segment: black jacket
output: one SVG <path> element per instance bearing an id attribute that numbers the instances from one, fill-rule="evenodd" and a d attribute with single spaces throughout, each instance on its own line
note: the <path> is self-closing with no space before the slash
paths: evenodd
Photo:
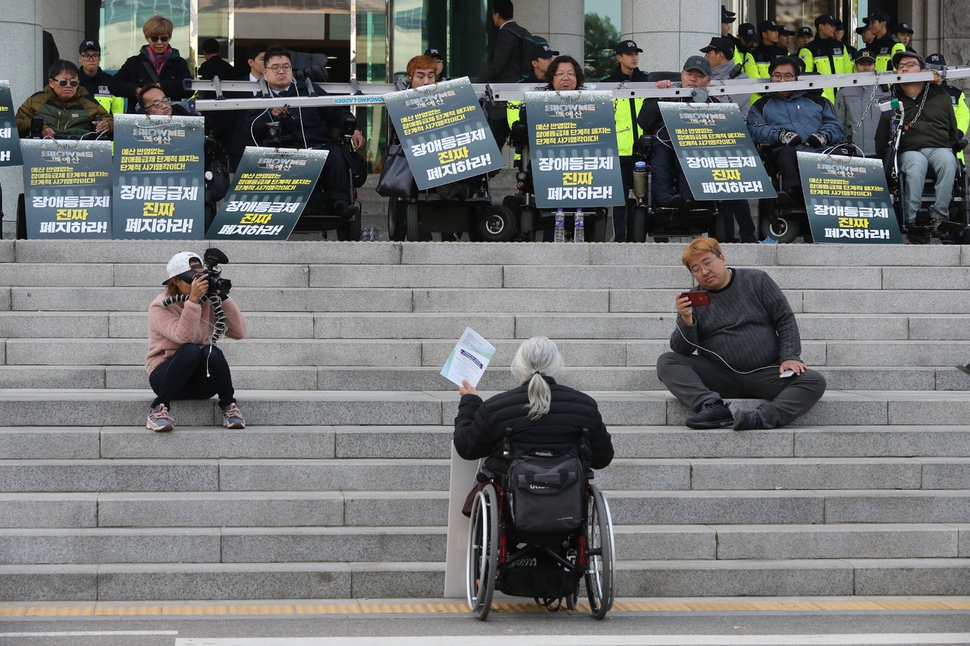
<path id="1" fill-rule="evenodd" d="M 618 64 L 613 73 L 600 79 L 603 82 L 644 82 L 648 81 L 648 74 L 642 71 L 638 68 L 634 69 L 631 75 L 624 74 Z"/>
<path id="2" fill-rule="evenodd" d="M 524 39 L 531 35 L 527 30 L 510 20 L 505 23 L 498 29 L 488 66 L 478 80 L 479 83 L 516 83 L 525 76 L 522 66 Z"/>
<path id="3" fill-rule="evenodd" d="M 458 414 L 455 419 L 454 445 L 459 455 L 465 459 L 494 458 L 501 459 L 506 429 L 511 426 L 515 432 L 513 440 L 515 450 L 526 452 L 544 448 L 566 451 L 577 445 L 583 428 L 589 429 L 592 460 L 588 465 L 597 470 L 609 466 L 614 454 L 611 438 L 603 422 L 595 400 L 580 391 L 557 384 L 551 377 L 544 377 L 552 391 L 550 411 L 534 422 L 527 418 L 528 404 L 527 383 L 484 401 L 477 395 L 465 395 L 460 400 Z M 504 470 L 504 465 L 500 463 L 490 467 L 494 470 Z"/>
<path id="4" fill-rule="evenodd" d="M 112 77 L 113 76 L 105 72 L 99 67 L 93 76 L 88 76 L 80 66 L 78 76 L 79 84 L 86 89 L 91 98 L 100 93 L 100 87 L 109 87 Z"/>
<path id="5" fill-rule="evenodd" d="M 177 49 L 173 49 L 159 73 L 155 72 L 148 54 L 148 45 L 142 47 L 138 55 L 130 57 L 112 78 L 109 87 L 112 95 L 124 97 L 129 101 L 128 112 L 134 112 L 137 105 L 136 90 L 148 83 L 158 81 L 161 88 L 172 100 L 181 100 L 191 97 L 192 91 L 184 89 L 183 80 L 191 77 L 187 63 L 180 55 Z"/>
<path id="6" fill-rule="evenodd" d="M 288 114 L 279 118 L 281 146 L 299 148 L 313 148 L 335 143 L 339 141 L 334 135 L 334 129 L 339 130 L 343 118 L 351 113 L 346 108 L 334 106 L 313 108 L 288 108 Z M 250 112 L 248 122 L 255 145 L 264 145 L 266 125 L 271 119 L 271 109 Z M 274 94 L 284 97 L 307 96 L 306 89 L 299 90 L 295 81 L 287 89 Z M 319 97 L 327 94 L 320 86 L 314 86 Z"/>
<path id="7" fill-rule="evenodd" d="M 200 79 L 211 80 L 216 76 L 223 80 L 231 80 L 241 78 L 234 66 L 220 56 L 216 55 L 202 63 L 198 69 L 198 75 Z"/>

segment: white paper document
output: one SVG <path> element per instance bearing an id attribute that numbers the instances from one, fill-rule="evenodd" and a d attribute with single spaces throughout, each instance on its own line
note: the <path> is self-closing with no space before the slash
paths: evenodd
<path id="1" fill-rule="evenodd" d="M 482 337 L 470 328 L 466 328 L 460 339 L 447 359 L 440 373 L 444 377 L 457 385 L 462 386 L 462 380 L 466 380 L 473 386 L 477 386 L 484 372 L 495 353 L 495 348 Z"/>

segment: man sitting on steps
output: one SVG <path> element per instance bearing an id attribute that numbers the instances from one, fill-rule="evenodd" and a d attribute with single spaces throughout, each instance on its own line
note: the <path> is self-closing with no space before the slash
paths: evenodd
<path id="1" fill-rule="evenodd" d="M 657 364 L 657 376 L 677 398 L 697 414 L 685 421 L 688 427 L 699 429 L 725 428 L 731 426 L 736 430 L 767 429 L 785 426 L 808 411 L 822 397 L 826 384 L 823 376 L 805 366 L 800 357 L 800 336 L 794 315 L 786 298 L 776 283 L 764 271 L 747 268 L 730 268 L 717 241 L 711 237 L 692 240 L 681 259 L 709 300 L 709 304 L 694 306 L 686 293 L 679 294 L 675 301 L 678 317 L 670 342 L 671 352 L 660 355 Z M 768 400 L 753 411 L 730 411 L 723 398 L 752 398 Z"/>

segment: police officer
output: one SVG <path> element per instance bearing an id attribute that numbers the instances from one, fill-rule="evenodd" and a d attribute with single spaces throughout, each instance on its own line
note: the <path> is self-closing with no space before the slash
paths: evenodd
<path id="1" fill-rule="evenodd" d="M 911 40 L 914 33 L 913 29 L 906 23 L 898 23 L 893 29 L 893 37 L 905 47 L 906 51 L 915 52 L 915 50 L 911 44 Z"/>
<path id="2" fill-rule="evenodd" d="M 430 48 L 425 51 L 423 55 L 428 57 L 435 61 L 435 82 L 441 83 L 440 82 L 448 80 L 445 76 L 443 71 L 445 64 L 445 60 L 444 56 L 439 48 Z"/>
<path id="3" fill-rule="evenodd" d="M 869 29 L 873 36 L 873 40 L 869 45 L 869 49 L 876 57 L 876 71 L 881 72 L 893 69 L 891 62 L 894 55 L 898 52 L 905 52 L 906 48 L 903 44 L 896 41 L 888 32 L 887 26 L 891 19 L 888 13 L 880 11 L 874 11 L 868 18 Z"/>
<path id="4" fill-rule="evenodd" d="M 802 26 L 797 30 L 796 51 L 799 51 L 813 41 L 814 37 L 814 32 L 810 27 Z"/>
<path id="5" fill-rule="evenodd" d="M 944 79 L 942 82 L 942 86 L 950 96 L 957 124 L 958 132 L 958 138 L 963 139 L 966 135 L 970 126 L 970 109 L 967 104 L 965 94 L 959 89 L 952 86 Z M 926 57 L 926 68 L 932 70 L 943 70 L 946 66 L 945 57 L 937 52 Z M 964 154 L 961 150 L 957 156 L 963 163 L 964 159 Z"/>
<path id="6" fill-rule="evenodd" d="M 625 199 L 633 185 L 633 148 L 641 133 L 636 119 L 643 104 L 643 99 L 615 99 L 614 104 L 614 114 L 621 174 L 623 179 L 623 194 Z M 612 74 L 603 78 L 603 82 L 647 82 L 648 75 L 639 69 L 639 53 L 644 52 L 633 39 L 618 42 L 614 49 L 618 65 Z M 625 206 L 613 206 L 614 242 L 626 242 L 626 226 L 627 210 Z"/>
<path id="7" fill-rule="evenodd" d="M 736 46 L 736 50 L 738 50 L 743 54 L 750 53 L 757 44 L 757 31 L 752 23 L 743 23 L 739 26 L 737 39 L 741 47 Z M 744 64 L 744 60 L 737 60 L 735 61 Z"/>
<path id="8" fill-rule="evenodd" d="M 826 75 L 849 73 L 853 71 L 852 64 L 843 44 L 834 38 L 837 20 L 829 14 L 819 16 L 814 20 L 817 31 L 816 37 L 809 46 L 799 51 L 799 57 L 805 64 L 805 71 Z M 822 93 L 824 97 L 834 104 L 835 98 L 835 88 L 825 88 Z"/>
<path id="9" fill-rule="evenodd" d="M 788 52 L 777 45 L 779 33 L 779 27 L 774 20 L 765 20 L 759 26 L 759 32 L 761 36 L 761 42 L 750 52 L 752 58 L 744 63 L 744 72 L 751 78 L 769 78 L 769 69 L 771 62 L 777 58 L 788 56 Z M 752 94 L 749 101 L 752 105 L 760 98 L 761 94 Z"/>
<path id="10" fill-rule="evenodd" d="M 791 30 L 785 25 L 779 25 L 779 33 L 777 45 L 781 48 L 784 49 L 787 55 L 791 55 L 791 36 L 795 35 L 795 32 Z"/>

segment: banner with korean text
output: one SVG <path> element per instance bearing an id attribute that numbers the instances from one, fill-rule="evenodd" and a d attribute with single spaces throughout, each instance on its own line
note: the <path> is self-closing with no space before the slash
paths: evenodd
<path id="1" fill-rule="evenodd" d="M 115 175 L 113 183 L 113 237 L 127 239 L 202 239 L 204 235 L 204 121 L 203 117 L 137 115 L 115 114 Z"/>
<path id="2" fill-rule="evenodd" d="M 865 158 L 798 152 L 797 156 L 803 191 L 814 242 L 899 244 L 903 243 L 888 187 L 882 160 Z"/>
<path id="3" fill-rule="evenodd" d="M 61 238 L 111 238 L 111 197 L 112 191 L 111 174 L 112 150 L 110 141 L 29 139 L 21 141 L 24 163 L 24 201 L 28 239 Z"/>
<path id="4" fill-rule="evenodd" d="M 0 167 L 20 165 L 22 161 L 22 155 L 15 111 L 13 105 L 9 81 L 3 80 L 0 84 Z"/>
<path id="5" fill-rule="evenodd" d="M 778 196 L 750 137 L 737 104 L 667 102 L 661 100 L 658 104 L 668 133 L 695 201 L 773 198 Z M 662 141 L 653 145 L 665 145 Z"/>
<path id="6" fill-rule="evenodd" d="M 247 147 L 236 171 L 234 184 L 221 203 L 217 214 L 206 235 L 206 239 L 265 240 L 286 240 L 292 231 L 308 201 L 325 163 L 329 150 L 286 149 Z"/>
<path id="7" fill-rule="evenodd" d="M 624 200 L 614 121 L 613 97 L 611 93 L 584 91 L 548 92 L 529 92 L 525 94 L 526 112 L 530 133 L 530 156 L 536 204 L 539 208 L 579 208 L 624 205 Z"/>
<path id="8" fill-rule="evenodd" d="M 488 126 L 487 118 L 467 77 L 418 88 L 383 95 L 385 105 L 400 140 L 417 187 L 422 190 L 478 176 L 504 167 L 504 160 Z"/>

